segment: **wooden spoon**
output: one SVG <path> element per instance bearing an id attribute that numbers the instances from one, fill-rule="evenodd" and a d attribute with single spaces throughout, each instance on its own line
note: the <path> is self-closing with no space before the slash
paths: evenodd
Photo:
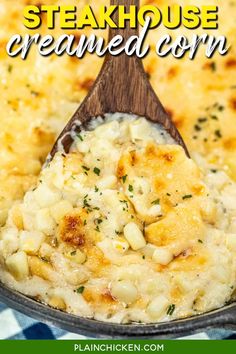
<path id="1" fill-rule="evenodd" d="M 52 159 L 56 152 L 63 147 L 65 152 L 69 152 L 73 139 L 69 133 L 74 130 L 78 132 L 82 129 L 86 129 L 86 124 L 94 117 L 103 116 L 107 113 L 113 113 L 117 112 L 133 114 L 144 117 L 153 122 L 159 124 L 165 128 L 176 142 L 183 147 L 188 157 L 189 155 L 187 148 L 180 134 L 163 107 L 155 93 L 149 81 L 141 60 L 137 56 L 128 57 L 125 53 L 115 57 L 107 54 L 101 70 L 92 88 L 73 116 L 59 136 L 49 156 L 48 162 Z M 131 29 L 127 25 L 125 29 L 109 29 L 109 41 L 115 36 L 119 34 L 124 37 L 125 41 L 131 36 L 139 33 L 138 29 Z M 111 5 L 118 5 L 125 4 L 127 12 L 130 5 L 136 5 L 139 9 L 139 0 L 111 0 Z M 117 19 L 117 13 L 114 17 L 115 22 Z M 83 124 L 78 125 L 78 121 Z"/>

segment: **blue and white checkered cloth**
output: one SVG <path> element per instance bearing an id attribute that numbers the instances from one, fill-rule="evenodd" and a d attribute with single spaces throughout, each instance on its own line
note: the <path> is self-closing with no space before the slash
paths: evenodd
<path id="1" fill-rule="evenodd" d="M 85 339 L 86 337 L 79 335 L 67 332 L 58 328 L 44 324 L 33 319 L 7 307 L 5 304 L 0 303 L 0 339 L 47 339 Z"/>
<path id="2" fill-rule="evenodd" d="M 75 340 L 80 339 L 86 339 L 86 337 L 81 335 L 70 333 L 55 327 L 46 325 L 9 308 L 5 304 L 0 303 L 0 339 L 46 339 L 44 340 L 53 339 L 71 339 Z M 236 339 L 236 332 L 234 332 L 223 330 L 212 330 L 205 333 L 201 333 L 194 335 L 188 336 L 183 339 Z"/>

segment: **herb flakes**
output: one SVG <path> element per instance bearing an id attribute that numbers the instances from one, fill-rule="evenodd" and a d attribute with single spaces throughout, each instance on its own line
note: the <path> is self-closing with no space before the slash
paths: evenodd
<path id="1" fill-rule="evenodd" d="M 185 195 L 181 198 L 184 200 L 189 199 L 193 197 L 190 193 L 189 195 Z"/>
<path id="2" fill-rule="evenodd" d="M 84 292 L 85 288 L 86 287 L 82 286 L 77 289 L 76 288 L 76 292 L 79 294 L 82 294 Z"/>
<path id="3" fill-rule="evenodd" d="M 78 133 L 76 136 L 82 141 L 83 141 L 83 136 L 82 138 L 81 134 Z"/>
<path id="4" fill-rule="evenodd" d="M 160 199 L 157 199 L 153 201 L 152 200 L 151 204 L 156 205 L 160 204 Z"/>
<path id="5" fill-rule="evenodd" d="M 127 174 L 121 177 L 123 183 L 125 183 L 127 178 Z"/>
<path id="6" fill-rule="evenodd" d="M 134 186 L 130 185 L 128 187 L 129 192 L 133 192 L 133 187 Z"/>
<path id="7" fill-rule="evenodd" d="M 93 169 L 93 171 L 96 175 L 100 176 L 100 169 L 96 167 Z"/>
<path id="8" fill-rule="evenodd" d="M 175 309 L 175 304 L 172 304 L 168 307 L 167 311 L 167 315 L 170 316 L 174 313 Z"/>
<path id="9" fill-rule="evenodd" d="M 198 118 L 198 122 L 201 123 L 203 123 L 207 121 L 208 119 L 205 117 L 201 118 Z"/>
<path id="10" fill-rule="evenodd" d="M 9 64 L 7 69 L 9 74 L 10 72 L 11 74 L 13 67 L 13 65 Z"/>
<path id="11" fill-rule="evenodd" d="M 210 65 L 210 69 L 211 67 L 212 72 L 215 72 L 217 68 L 216 65 L 216 63 L 215 62 L 211 62 Z"/>
<path id="12" fill-rule="evenodd" d="M 197 124 L 196 125 L 195 123 L 194 128 L 196 131 L 200 131 L 203 129 Z"/>
<path id="13" fill-rule="evenodd" d="M 216 129 L 214 133 L 217 138 L 222 138 L 222 134 L 220 130 L 218 128 L 217 131 Z"/>

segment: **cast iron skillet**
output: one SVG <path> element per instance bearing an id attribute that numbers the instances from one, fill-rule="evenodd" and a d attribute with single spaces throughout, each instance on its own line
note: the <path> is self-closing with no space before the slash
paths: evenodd
<path id="1" fill-rule="evenodd" d="M 8 288 L 0 282 L 0 300 L 10 307 L 36 319 L 72 332 L 85 335 L 89 337 L 110 338 L 171 338 L 179 336 L 187 335 L 203 331 L 214 328 L 220 328 L 236 330 L 236 303 L 232 303 L 220 309 L 190 318 L 155 324 L 130 324 L 124 325 L 120 324 L 108 323 L 84 318 L 53 309 L 28 297 Z"/>
<path id="2" fill-rule="evenodd" d="M 145 338 L 149 337 L 156 338 L 167 338 L 180 336 L 205 330 L 211 328 L 221 328 L 236 329 L 236 303 L 228 305 L 221 309 L 205 314 L 185 319 L 162 323 L 145 325 L 139 324 L 133 324 L 125 325 L 103 322 L 72 315 L 53 309 L 48 306 L 38 302 L 8 288 L 0 282 L 0 300 L 9 306 L 27 315 L 35 318 L 40 321 L 46 322 L 72 332 L 83 334 L 87 336 L 93 336 L 107 338 Z M 183 143 L 179 136 L 179 143 Z M 130 0 L 126 3 L 134 3 Z"/>

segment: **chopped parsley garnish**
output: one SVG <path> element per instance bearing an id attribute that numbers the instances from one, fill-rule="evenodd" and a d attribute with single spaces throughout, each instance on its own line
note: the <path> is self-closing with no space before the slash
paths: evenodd
<path id="1" fill-rule="evenodd" d="M 199 123 L 203 123 L 207 121 L 207 118 L 205 117 L 201 118 L 198 118 L 198 121 Z"/>
<path id="2" fill-rule="evenodd" d="M 77 293 L 82 294 L 84 292 L 85 288 L 86 287 L 83 286 L 79 287 L 76 291 Z"/>
<path id="3" fill-rule="evenodd" d="M 171 196 L 171 194 L 170 193 L 166 193 L 167 196 Z"/>
<path id="4" fill-rule="evenodd" d="M 87 220 L 85 219 L 83 223 L 85 227 L 86 224 L 87 226 Z"/>
<path id="5" fill-rule="evenodd" d="M 215 104 L 214 102 L 213 108 L 215 108 L 219 110 L 220 111 L 222 111 L 226 108 L 222 105 L 220 105 L 217 101 Z"/>
<path id="6" fill-rule="evenodd" d="M 85 171 L 89 171 L 91 169 L 89 168 L 88 167 L 83 165 L 82 167 Z"/>
<path id="7" fill-rule="evenodd" d="M 76 255 L 76 251 L 72 251 L 70 254 L 71 256 L 75 256 Z"/>
<path id="8" fill-rule="evenodd" d="M 199 244 L 200 243 L 202 243 L 204 242 L 200 239 L 198 239 Z"/>
<path id="9" fill-rule="evenodd" d="M 120 200 L 120 202 L 125 204 L 128 209 L 128 204 L 127 200 Z"/>
<path id="10" fill-rule="evenodd" d="M 83 206 L 86 207 L 91 207 L 86 198 L 85 200 L 84 198 L 83 202 Z"/>
<path id="11" fill-rule="evenodd" d="M 100 232 L 99 226 L 97 225 L 95 229 L 95 231 Z"/>
<path id="12" fill-rule="evenodd" d="M 142 259 L 145 259 L 145 255 L 144 256 L 143 254 Z"/>
<path id="13" fill-rule="evenodd" d="M 218 117 L 215 115 L 211 115 L 211 119 L 216 120 L 218 120 Z"/>
<path id="14" fill-rule="evenodd" d="M 97 186 L 95 184 L 95 192 L 98 192 L 99 190 Z"/>
<path id="15" fill-rule="evenodd" d="M 88 195 L 87 194 L 84 198 L 83 203 L 83 208 L 88 208 L 86 209 L 87 211 L 88 212 L 92 212 L 92 209 L 90 204 L 89 204 L 87 199 Z"/>
<path id="16" fill-rule="evenodd" d="M 183 200 L 192 198 L 192 195 L 186 195 L 182 197 Z"/>
<path id="17" fill-rule="evenodd" d="M 130 185 L 128 187 L 129 192 L 133 192 L 133 187 L 134 186 Z"/>
<path id="18" fill-rule="evenodd" d="M 96 167 L 93 169 L 93 171 L 94 173 L 99 176 L 100 174 L 100 169 Z"/>
<path id="19" fill-rule="evenodd" d="M 220 105 L 218 105 L 218 110 L 220 111 L 222 111 L 226 108 L 224 106 Z"/>
<path id="20" fill-rule="evenodd" d="M 171 304 L 168 308 L 167 311 L 167 315 L 171 316 L 175 310 L 175 304 Z"/>
<path id="21" fill-rule="evenodd" d="M 152 200 L 151 204 L 156 205 L 160 204 L 160 199 L 157 199 L 153 201 Z"/>
<path id="22" fill-rule="evenodd" d="M 83 140 L 83 136 L 82 138 L 81 134 L 77 134 L 77 136 L 82 142 Z"/>
<path id="23" fill-rule="evenodd" d="M 201 131 L 202 129 L 199 125 L 195 124 L 194 127 L 195 130 L 197 131 Z"/>
<path id="24" fill-rule="evenodd" d="M 128 211 L 129 205 L 128 207 L 128 202 L 125 200 L 120 200 L 121 203 L 124 203 L 123 211 Z"/>
<path id="25" fill-rule="evenodd" d="M 123 183 L 125 183 L 127 178 L 127 175 L 125 175 L 121 177 Z"/>
<path id="26" fill-rule="evenodd" d="M 13 67 L 10 63 L 8 66 L 8 72 L 11 73 L 13 68 Z"/>
<path id="27" fill-rule="evenodd" d="M 215 136 L 218 138 L 222 138 L 222 134 L 220 130 L 218 129 L 219 130 L 215 130 Z"/>
<path id="28" fill-rule="evenodd" d="M 217 169 L 211 169 L 212 174 L 213 173 L 217 173 Z"/>
<path id="29" fill-rule="evenodd" d="M 121 235 L 122 233 L 122 232 L 115 230 L 116 235 Z"/>
<path id="30" fill-rule="evenodd" d="M 96 224 L 100 224 L 104 221 L 101 219 L 95 219 L 95 222 Z"/>
<path id="31" fill-rule="evenodd" d="M 211 62 L 210 65 L 211 70 L 214 72 L 216 71 L 216 63 L 215 62 Z"/>
<path id="32" fill-rule="evenodd" d="M 32 95 L 36 97 L 39 96 L 39 92 L 37 92 L 33 90 L 30 91 L 31 95 Z"/>

